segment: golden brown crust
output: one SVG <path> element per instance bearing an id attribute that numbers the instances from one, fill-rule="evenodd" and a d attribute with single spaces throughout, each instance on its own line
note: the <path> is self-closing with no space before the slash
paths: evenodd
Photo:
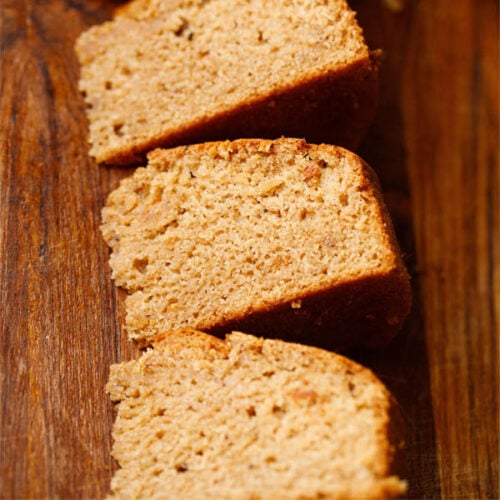
<path id="1" fill-rule="evenodd" d="M 132 0 L 118 6 L 114 12 L 114 17 L 122 16 L 138 20 L 144 19 L 150 15 L 153 15 L 155 7 L 160 2 L 157 0 Z M 161 0 L 161 6 L 162 12 L 169 10 L 173 10 L 183 4 L 194 3 L 187 0 Z"/>
<path id="2" fill-rule="evenodd" d="M 293 308 L 290 301 L 267 309 L 254 310 L 216 325 L 206 325 L 205 330 L 210 333 L 218 335 L 227 330 L 240 330 L 271 338 L 277 338 L 316 346 L 341 352 L 357 347 L 373 349 L 386 346 L 400 330 L 410 310 L 411 304 L 411 291 L 406 270 L 402 268 L 388 274 L 370 276 L 358 281 L 349 281 L 337 284 L 329 290 L 318 291 L 300 299 L 300 308 Z"/>
<path id="3" fill-rule="evenodd" d="M 168 349 L 170 355 L 178 354 L 179 350 L 186 350 L 189 352 L 198 352 L 204 357 L 206 357 L 206 352 L 215 351 L 223 357 L 227 357 L 228 351 L 228 345 L 221 339 L 193 329 L 181 329 L 174 332 L 166 332 L 156 335 L 152 340 L 152 346 L 157 349 Z"/>
<path id="4" fill-rule="evenodd" d="M 308 142 L 334 144 L 349 150 L 356 150 L 372 121 L 375 113 L 378 99 L 378 84 L 379 52 L 376 51 L 368 58 L 351 63 L 342 69 L 318 76 L 299 85 L 282 89 L 278 92 L 243 103 L 231 110 L 218 113 L 203 120 L 192 122 L 179 129 L 149 139 L 140 144 L 130 144 L 125 148 L 110 151 L 108 155 L 96 158 L 99 162 L 108 165 L 138 165 L 145 161 L 147 153 L 155 149 L 212 141 L 259 137 L 265 139 L 275 139 L 281 136 L 303 138 Z"/>

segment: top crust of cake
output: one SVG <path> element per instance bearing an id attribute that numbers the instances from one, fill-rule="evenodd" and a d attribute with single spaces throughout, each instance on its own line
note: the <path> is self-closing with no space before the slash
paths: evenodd
<path id="1" fill-rule="evenodd" d="M 364 132 L 374 112 L 376 100 L 377 64 L 371 56 L 353 12 L 344 0 L 271 0 L 139 1 L 126 9 L 112 21 L 92 28 L 82 34 L 75 47 L 81 64 L 80 87 L 86 97 L 90 127 L 91 154 L 101 163 L 134 163 L 157 145 L 166 146 L 206 140 L 256 136 L 277 137 L 281 135 L 305 137 L 313 141 L 323 140 L 353 148 Z"/>

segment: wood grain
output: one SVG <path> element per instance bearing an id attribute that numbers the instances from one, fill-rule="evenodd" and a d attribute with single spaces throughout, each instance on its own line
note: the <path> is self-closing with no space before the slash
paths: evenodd
<path id="1" fill-rule="evenodd" d="M 412 27 L 412 44 L 408 52 L 410 59 L 404 79 L 404 107 L 406 120 L 409 167 L 412 187 L 417 254 L 424 298 L 425 323 L 441 484 L 444 497 L 487 498 L 498 496 L 498 300 L 500 292 L 498 277 L 499 243 L 498 235 L 500 208 L 498 198 L 498 4 L 492 1 L 448 3 L 440 0 L 431 7 L 420 3 L 417 21 Z M 432 34 L 441 32 L 440 43 L 433 42 Z M 425 100 L 425 107 L 418 105 Z"/>
<path id="2" fill-rule="evenodd" d="M 500 309 L 498 122 L 498 1 L 406 0 L 396 1 L 352 0 L 371 46 L 383 49 L 381 100 L 377 117 L 360 152 L 379 173 L 413 280 L 414 308 L 403 333 L 385 351 L 351 355 L 374 369 L 397 396 L 407 423 L 406 472 L 412 498 L 498 498 L 498 313 Z M 0 297 L 1 353 L 0 490 L 2 498 L 101 498 L 106 495 L 115 465 L 110 456 L 112 408 L 103 390 L 111 363 L 138 355 L 121 330 L 123 323 L 123 297 L 110 281 L 107 250 L 99 234 L 100 210 L 108 193 L 129 171 L 98 167 L 87 155 L 87 121 L 77 88 L 78 68 L 72 43 L 83 29 L 108 18 L 115 4 L 101 0 L 5 0 L 0 3 L 2 43 L 0 141 Z M 400 11 L 387 8 L 398 3 Z"/>
<path id="3" fill-rule="evenodd" d="M 113 414 L 104 392 L 110 362 L 130 355 L 130 347 L 119 334 L 114 290 L 107 269 L 107 252 L 98 233 L 99 212 L 113 179 L 113 173 L 98 168 L 87 156 L 84 109 L 76 86 L 78 69 L 72 47 L 77 34 L 88 25 L 103 20 L 107 14 L 101 6 L 89 3 L 85 10 L 76 2 L 14 2 L 2 2 L 2 28 L 1 205 L 2 236 L 1 243 L 2 405 L 1 440 L 2 496 L 6 498 L 99 498 L 106 492 L 113 463 L 109 455 L 111 444 L 109 429 Z"/>

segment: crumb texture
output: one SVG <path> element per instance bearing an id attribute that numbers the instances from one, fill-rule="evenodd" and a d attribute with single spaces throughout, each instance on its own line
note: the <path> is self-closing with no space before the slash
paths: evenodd
<path id="1" fill-rule="evenodd" d="M 346 283 L 396 273 L 396 285 L 403 295 L 407 294 L 408 282 L 372 172 L 357 156 L 342 149 L 329 146 L 311 146 L 300 140 L 282 139 L 277 141 L 249 140 L 205 144 L 152 152 L 148 168 L 140 168 L 110 195 L 103 213 L 102 233 L 112 250 L 110 262 L 115 283 L 131 292 L 126 301 L 128 331 L 132 338 L 144 340 L 170 329 L 187 327 L 208 330 L 250 314 L 285 306 L 292 313 L 301 314 L 302 300 Z M 405 305 L 396 305 L 396 312 L 389 306 L 381 313 L 389 323 L 398 326 L 406 314 Z"/>
<path id="2" fill-rule="evenodd" d="M 112 21 L 92 28 L 82 34 L 75 47 L 81 64 L 80 88 L 86 97 L 90 129 L 91 153 L 98 161 L 126 163 L 137 151 L 147 151 L 151 144 L 164 141 L 171 144 L 183 138 L 189 138 L 190 130 L 238 110 L 242 111 L 239 133 L 243 137 L 248 111 L 261 101 L 269 98 L 266 120 L 273 114 L 278 135 L 285 133 L 287 122 L 303 119 L 309 108 L 314 107 L 316 98 L 305 91 L 319 79 L 342 73 L 345 83 L 337 92 L 329 112 L 341 114 L 345 105 L 356 115 L 356 106 L 364 105 L 364 86 L 374 87 L 375 81 L 369 74 L 376 71 L 354 14 L 343 0 L 269 0 L 151 1 L 139 0 L 124 8 Z M 305 89 L 284 104 L 280 99 L 282 94 L 305 85 Z M 361 72 L 353 71 L 349 77 L 350 67 L 361 62 L 367 67 Z M 221 135 L 231 133 L 229 127 L 236 124 L 233 120 L 220 130 Z M 254 115 L 254 128 L 267 127 Z"/>
<path id="3" fill-rule="evenodd" d="M 169 333 L 139 360 L 113 366 L 107 388 L 112 400 L 119 403 L 114 430 L 114 455 L 121 467 L 112 480 L 113 495 L 119 498 L 227 498 L 264 499 L 287 498 L 394 498 L 405 491 L 406 483 L 390 473 L 393 447 L 388 439 L 390 395 L 370 371 L 338 355 L 317 349 L 275 340 L 265 340 L 241 333 L 232 333 L 223 341 L 192 330 Z"/>

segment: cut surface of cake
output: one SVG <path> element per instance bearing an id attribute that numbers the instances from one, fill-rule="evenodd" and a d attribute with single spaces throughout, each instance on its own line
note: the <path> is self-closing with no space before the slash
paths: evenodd
<path id="1" fill-rule="evenodd" d="M 167 330 L 187 327 L 215 333 L 236 329 L 270 337 L 278 337 L 286 330 L 291 340 L 338 349 L 359 346 L 374 347 L 385 344 L 401 327 L 410 307 L 409 281 L 374 172 L 358 157 L 342 148 L 326 145 L 311 145 L 302 140 L 282 138 L 278 140 L 243 140 L 208 143 L 151 152 L 147 168 L 139 168 L 111 194 L 103 211 L 102 234 L 112 250 L 110 263 L 116 284 L 128 290 L 126 323 L 130 337 L 144 344 L 156 335 Z"/>
<path id="2" fill-rule="evenodd" d="M 154 147 L 254 136 L 275 138 L 284 135 L 302 137 L 314 142 L 324 141 L 352 148 L 357 145 L 372 120 L 377 100 L 377 56 L 368 50 L 354 13 L 344 0 L 216 0 L 152 1 L 138 0 L 127 7 L 111 21 L 91 28 L 80 36 L 75 48 L 81 65 L 80 88 L 85 95 L 90 129 L 91 154 L 100 162 L 115 164 L 129 164 L 140 161 Z"/>
<path id="3" fill-rule="evenodd" d="M 186 330 L 171 332 L 157 339 L 154 347 L 137 360 L 112 366 L 107 390 L 119 409 L 113 430 L 114 443 L 113 454 L 121 467 L 112 480 L 112 496 L 117 498 L 248 499 L 392 498 L 404 493 L 407 484 L 393 473 L 393 461 L 400 444 L 400 422 L 394 401 L 381 382 L 367 369 L 339 355 L 315 348 L 233 332 L 223 340 L 199 332 Z"/>

